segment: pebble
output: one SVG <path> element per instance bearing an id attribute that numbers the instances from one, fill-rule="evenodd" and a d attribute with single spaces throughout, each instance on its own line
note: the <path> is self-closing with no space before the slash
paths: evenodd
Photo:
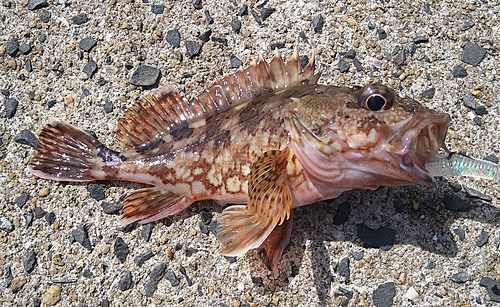
<path id="1" fill-rule="evenodd" d="M 104 213 L 109 214 L 119 214 L 122 208 L 123 207 L 121 203 L 117 202 L 113 202 L 111 203 L 103 201 L 101 204 L 102 208 Z"/>
<path id="2" fill-rule="evenodd" d="M 239 34 L 241 29 L 241 25 L 242 25 L 240 20 L 239 20 L 237 16 L 232 16 L 231 23 L 230 21 L 231 28 L 234 33 Z"/>
<path id="3" fill-rule="evenodd" d="M 108 299 L 102 299 L 100 303 L 100 307 L 109 307 L 110 305 L 110 303 Z"/>
<path id="4" fill-rule="evenodd" d="M 341 225 L 347 222 L 350 214 L 351 212 L 351 208 L 350 203 L 346 201 L 339 205 L 339 206 L 335 214 L 335 216 L 333 220 L 333 225 Z"/>
<path id="5" fill-rule="evenodd" d="M 465 231 L 463 229 L 459 228 L 456 228 L 452 231 L 456 234 L 460 241 L 463 241 L 465 238 Z"/>
<path id="6" fill-rule="evenodd" d="M 166 40 L 171 46 L 176 47 L 180 47 L 180 32 L 176 29 L 171 29 L 173 30 L 168 30 L 166 36 Z"/>
<path id="7" fill-rule="evenodd" d="M 338 66 L 339 70 L 341 73 L 345 73 L 349 71 L 350 65 L 350 64 L 346 62 L 342 57 L 340 60 L 339 58 Z"/>
<path id="8" fill-rule="evenodd" d="M 14 278 L 12 274 L 11 265 L 7 265 L 5 268 L 3 275 L 4 282 L 3 286 L 5 287 L 3 288 L 9 288 L 11 284 L 11 283 Z"/>
<path id="9" fill-rule="evenodd" d="M 3 217 L 0 217 L 0 230 L 2 230 L 9 233 L 14 231 L 14 226 L 10 220 L 5 217 L 1 216 Z"/>
<path id="10" fill-rule="evenodd" d="M 130 251 L 129 246 L 125 243 L 121 237 L 117 237 L 115 242 L 114 245 L 114 253 L 118 260 L 122 263 L 124 263 Z"/>
<path id="11" fill-rule="evenodd" d="M 225 38 L 216 37 L 212 37 L 211 41 L 212 40 L 214 42 L 219 43 L 225 46 L 226 48 L 228 45 L 228 40 Z"/>
<path id="12" fill-rule="evenodd" d="M 243 4 L 240 8 L 237 14 L 237 15 L 241 17 L 247 15 L 248 15 L 248 6 L 247 4 Z"/>
<path id="13" fill-rule="evenodd" d="M 476 99 L 475 97 L 471 95 L 467 95 L 462 98 L 462 101 L 465 107 L 472 109 L 475 109 L 476 107 Z"/>
<path id="14" fill-rule="evenodd" d="M 230 67 L 233 68 L 238 68 L 242 66 L 243 64 L 243 63 L 239 58 L 232 54 L 230 56 Z"/>
<path id="15" fill-rule="evenodd" d="M 214 23 L 214 19 L 210 16 L 210 14 L 208 10 L 205 10 L 204 12 L 206 20 L 206 23 L 209 25 Z"/>
<path id="16" fill-rule="evenodd" d="M 425 36 L 418 36 L 413 39 L 413 43 L 419 45 L 417 44 L 427 43 L 429 42 L 429 38 Z"/>
<path id="17" fill-rule="evenodd" d="M 370 228 L 363 223 L 357 225 L 357 234 L 359 238 L 363 241 L 363 243 L 369 247 L 388 247 L 393 245 L 395 237 L 396 231 L 393 229 L 386 227 L 382 227 L 375 229 Z"/>
<path id="18" fill-rule="evenodd" d="M 23 129 L 19 134 L 15 136 L 14 140 L 15 142 L 20 144 L 29 146 L 35 149 L 38 147 L 39 143 L 38 139 L 35 134 L 34 134 L 30 131 L 26 129 Z"/>
<path id="19" fill-rule="evenodd" d="M 151 236 L 153 229 L 155 225 L 156 224 L 152 222 L 143 225 L 141 231 L 141 237 L 148 243 Z"/>
<path id="20" fill-rule="evenodd" d="M 49 213 L 45 215 L 45 219 L 48 224 L 51 225 L 55 222 L 56 216 L 54 212 L 49 212 Z"/>
<path id="21" fill-rule="evenodd" d="M 168 281 L 169 281 L 172 287 L 178 286 L 180 284 L 180 280 L 176 274 L 171 270 L 168 270 L 165 274 L 164 278 Z"/>
<path id="22" fill-rule="evenodd" d="M 74 17 L 73 18 L 72 20 L 73 24 L 77 25 L 81 25 L 87 22 L 88 20 L 88 16 L 84 13 L 82 13 Z"/>
<path id="23" fill-rule="evenodd" d="M 483 277 L 480 282 L 479 285 L 484 287 L 487 289 L 489 297 L 490 297 L 491 301 L 495 302 L 500 303 L 500 282 L 491 278 L 487 277 Z"/>
<path id="24" fill-rule="evenodd" d="M 202 9 L 203 8 L 202 4 L 202 0 L 193 0 L 193 2 L 192 3 L 194 8 L 198 10 Z"/>
<path id="25" fill-rule="evenodd" d="M 475 114 L 479 116 L 483 116 L 488 114 L 488 110 L 487 110 L 486 106 L 482 105 L 477 106 L 474 110 Z"/>
<path id="26" fill-rule="evenodd" d="M 165 6 L 163 5 L 151 5 L 151 11 L 153 14 L 160 15 L 164 13 Z"/>
<path id="27" fill-rule="evenodd" d="M 81 244 L 82 246 L 91 251 L 93 249 L 92 248 L 88 234 L 87 228 L 85 225 L 81 225 L 76 228 L 72 230 L 71 234 L 75 241 Z"/>
<path id="28" fill-rule="evenodd" d="M 324 23 L 324 20 L 321 14 L 319 14 L 314 18 L 312 24 L 313 22 L 313 28 L 315 33 L 321 34 L 322 32 L 323 27 Z"/>
<path id="29" fill-rule="evenodd" d="M 13 279 L 12 278 L 11 286 L 10 290 L 11 288 L 12 293 L 16 293 L 20 291 L 26 283 L 27 281 L 25 277 L 23 276 L 18 276 Z"/>
<path id="30" fill-rule="evenodd" d="M 408 49 L 407 47 L 408 51 L 408 52 L 411 58 L 413 56 L 418 48 L 418 47 L 415 43 L 411 43 L 410 45 L 409 43 Z"/>
<path id="31" fill-rule="evenodd" d="M 154 254 L 150 249 L 142 254 L 136 257 L 135 258 L 134 260 L 137 266 L 138 265 L 140 267 L 148 260 L 152 258 L 154 255 Z"/>
<path id="32" fill-rule="evenodd" d="M 97 72 L 98 67 L 96 62 L 92 60 L 89 60 L 89 62 L 87 62 L 83 69 L 83 72 L 87 75 L 88 79 L 91 79 L 93 75 Z"/>
<path id="33" fill-rule="evenodd" d="M 25 67 L 26 71 L 31 72 L 33 71 L 32 63 L 30 59 L 27 59 L 26 63 L 25 61 Z"/>
<path id="34" fill-rule="evenodd" d="M 378 29 L 377 32 L 379 41 L 380 40 L 382 40 L 387 38 L 387 34 L 385 30 L 383 29 Z"/>
<path id="35" fill-rule="evenodd" d="M 352 48 L 348 50 L 344 55 L 345 58 L 353 60 L 356 56 L 356 51 Z"/>
<path id="36" fill-rule="evenodd" d="M 465 63 L 469 64 L 475 67 L 476 66 L 481 62 L 486 54 L 486 49 L 483 48 L 476 44 L 469 42 L 468 42 L 465 47 L 462 53 L 461 57 L 461 61 Z"/>
<path id="37" fill-rule="evenodd" d="M 395 296 L 396 292 L 395 285 L 393 282 L 388 282 L 378 286 L 374 291 L 372 296 L 373 302 L 373 304 L 377 307 L 388 307 L 393 305 L 393 300 Z"/>
<path id="38" fill-rule="evenodd" d="M 200 217 L 203 223 L 203 224 L 208 225 L 212 222 L 213 214 L 205 210 L 201 210 L 200 213 Z"/>
<path id="39" fill-rule="evenodd" d="M 144 282 L 144 286 L 145 294 L 148 297 L 152 297 L 157 289 L 158 284 L 164 276 L 167 268 L 167 265 L 164 261 L 153 268 L 150 274 L 148 279 Z"/>
<path id="40" fill-rule="evenodd" d="M 260 16 L 256 11 L 252 9 L 251 12 L 252 15 L 255 21 L 260 25 L 262 24 L 262 20 Z"/>
<path id="41" fill-rule="evenodd" d="M 34 217 L 34 215 L 30 213 L 27 213 L 23 215 L 24 221 L 23 227 L 28 228 L 32 224 Z"/>
<path id="42" fill-rule="evenodd" d="M 202 46 L 198 43 L 194 41 L 188 40 L 186 42 L 185 40 L 185 45 L 188 57 L 191 58 L 193 58 L 200 55 L 201 54 Z"/>
<path id="43" fill-rule="evenodd" d="M 97 41 L 93 38 L 89 37 L 86 37 L 79 42 L 79 48 L 87 52 L 90 52 L 92 48 L 93 48 L 97 45 Z"/>
<path id="44" fill-rule="evenodd" d="M 354 67 L 355 67 L 357 72 L 359 72 L 363 70 L 363 68 L 361 62 L 356 58 L 354 58 L 353 63 Z"/>
<path id="45" fill-rule="evenodd" d="M 133 282 L 133 278 L 132 274 L 130 270 L 126 270 L 124 274 L 121 278 L 118 284 L 118 288 L 122 291 L 124 291 L 128 290 L 132 288 L 134 283 Z"/>
<path id="46" fill-rule="evenodd" d="M 104 199 L 105 197 L 105 195 L 103 189 L 103 185 L 98 183 L 90 183 L 89 185 L 88 183 L 87 191 L 91 192 L 90 193 L 91 198 L 96 199 L 94 200 L 100 201 Z"/>
<path id="47" fill-rule="evenodd" d="M 261 15 L 262 21 L 264 21 L 273 14 L 276 10 L 275 8 L 269 8 L 263 7 L 261 10 Z"/>
<path id="48" fill-rule="evenodd" d="M 363 259 L 364 258 L 364 254 L 365 254 L 364 250 L 360 250 L 358 251 L 352 251 L 351 254 L 353 258 L 357 261 L 359 261 Z"/>
<path id="49" fill-rule="evenodd" d="M 430 5 L 427 1 L 424 5 L 424 10 L 426 14 L 431 15 L 432 15 L 432 10 Z"/>
<path id="50" fill-rule="evenodd" d="M 31 49 L 31 47 L 29 43 L 24 43 L 19 46 L 19 51 L 24 55 L 28 55 L 30 53 Z"/>
<path id="51" fill-rule="evenodd" d="M 137 68 L 133 73 L 130 82 L 130 84 L 138 86 L 144 86 L 146 87 L 155 85 L 158 81 L 160 77 L 160 70 L 157 68 L 150 66 L 146 65 L 142 65 Z"/>
<path id="52" fill-rule="evenodd" d="M 28 3 L 27 8 L 32 11 L 47 7 L 49 6 L 48 2 L 44 0 L 29 0 Z"/>
<path id="53" fill-rule="evenodd" d="M 5 46 L 5 51 L 9 56 L 13 57 L 17 56 L 17 54 L 19 50 L 19 43 L 17 39 L 10 39 L 7 43 L 6 48 Z"/>
<path id="54" fill-rule="evenodd" d="M 472 278 L 470 274 L 466 272 L 458 272 L 460 273 L 456 273 L 451 276 L 451 279 L 453 282 L 461 284 L 472 280 Z"/>
<path id="55" fill-rule="evenodd" d="M 104 104 L 103 108 L 105 112 L 109 114 L 109 113 L 113 112 L 114 106 L 113 102 L 109 101 L 108 101 Z"/>
<path id="56" fill-rule="evenodd" d="M 192 281 L 188 276 L 184 267 L 181 265 L 179 268 L 180 273 L 183 274 L 183 275 L 185 278 L 188 286 L 192 286 L 193 282 Z"/>
<path id="57" fill-rule="evenodd" d="M 204 42 L 204 43 L 209 41 L 210 39 L 211 34 L 212 36 L 212 29 L 211 31 L 210 29 L 206 31 L 198 36 L 199 39 L 203 42 Z"/>
<path id="58" fill-rule="evenodd" d="M 460 28 L 460 31 L 465 31 L 471 28 L 475 25 L 474 21 L 469 20 L 465 22 L 464 22 Z"/>
<path id="59" fill-rule="evenodd" d="M 348 257 L 344 257 L 339 263 L 338 268 L 337 266 L 337 271 L 341 277 L 343 277 L 344 280 L 343 280 L 346 284 L 350 282 L 350 260 Z"/>
<path id="60" fill-rule="evenodd" d="M 443 199 L 443 203 L 446 209 L 448 210 L 460 212 L 468 212 L 471 208 L 471 203 L 468 201 L 455 194 L 452 194 L 448 193 L 450 194 L 445 194 Z"/>
<path id="61" fill-rule="evenodd" d="M 85 278 L 94 278 L 94 276 L 92 272 L 89 270 L 91 269 L 85 268 L 82 274 Z"/>
<path id="62" fill-rule="evenodd" d="M 47 211 L 46 211 L 42 208 L 38 206 L 36 207 L 35 208 L 34 213 L 34 217 L 35 219 L 39 219 L 43 217 L 47 214 Z"/>
<path id="63" fill-rule="evenodd" d="M 402 48 L 396 55 L 394 58 L 394 63 L 398 66 L 403 66 L 406 60 L 406 53 Z"/>
<path id="64" fill-rule="evenodd" d="M 414 287 L 410 287 L 406 293 L 406 298 L 413 301 L 418 301 L 419 299 L 419 295 L 417 291 L 416 291 Z"/>
<path id="65" fill-rule="evenodd" d="M 430 87 L 432 88 L 426 89 L 426 90 L 422 92 L 421 96 L 426 99 L 432 99 L 434 97 L 436 90 L 436 88 L 434 87 Z"/>
<path id="66" fill-rule="evenodd" d="M 43 294 L 42 295 L 42 299 L 43 303 L 49 306 L 53 306 L 54 305 L 60 300 L 61 286 L 59 285 L 53 285 Z"/>
<path id="67" fill-rule="evenodd" d="M 27 254 L 23 262 L 23 264 L 24 268 L 27 273 L 31 273 L 34 269 L 36 265 L 37 261 L 37 256 L 35 251 L 34 250 L 30 250 Z"/>
<path id="68" fill-rule="evenodd" d="M 483 230 L 482 230 L 480 234 L 476 237 L 476 245 L 479 247 L 481 247 L 485 245 L 488 241 L 489 237 L 489 233 Z"/>
<path id="69" fill-rule="evenodd" d="M 46 10 L 44 10 L 40 12 L 39 17 L 40 15 L 40 20 L 45 23 L 48 23 L 50 20 L 52 16 L 51 12 Z"/>
<path id="70" fill-rule="evenodd" d="M 453 67 L 452 72 L 453 77 L 458 78 L 464 78 L 468 75 L 466 70 L 463 66 L 459 65 L 457 65 Z"/>
<path id="71" fill-rule="evenodd" d="M 490 202 L 493 200 L 491 196 L 483 193 L 475 189 L 464 186 L 464 191 L 467 195 L 467 196 L 483 200 L 489 202 Z"/>

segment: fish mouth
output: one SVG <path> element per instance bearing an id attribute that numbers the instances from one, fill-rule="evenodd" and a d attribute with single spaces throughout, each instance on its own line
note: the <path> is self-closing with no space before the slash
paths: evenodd
<path id="1" fill-rule="evenodd" d="M 396 131 L 394 136 L 389 143 L 390 152 L 398 157 L 400 167 L 409 175 L 419 182 L 430 185 L 434 181 L 433 177 L 425 167 L 426 164 L 448 156 L 450 152 L 444 143 L 448 126 L 450 122 L 450 116 L 445 113 L 439 113 L 429 110 L 421 110 L 415 114 L 412 118 Z"/>

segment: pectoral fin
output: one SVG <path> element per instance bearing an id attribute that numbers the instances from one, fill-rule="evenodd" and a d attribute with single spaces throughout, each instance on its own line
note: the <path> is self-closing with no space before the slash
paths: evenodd
<path id="1" fill-rule="evenodd" d="M 222 213 L 218 220 L 217 235 L 222 244 L 221 250 L 222 254 L 229 256 L 238 256 L 243 254 L 249 250 L 260 246 L 278 224 L 281 224 L 289 218 L 292 202 L 292 195 L 287 181 L 286 172 L 286 165 L 291 152 L 287 149 L 282 151 L 269 151 L 262 154 L 252 166 L 248 186 L 249 199 L 247 205 L 237 205 L 226 208 Z"/>

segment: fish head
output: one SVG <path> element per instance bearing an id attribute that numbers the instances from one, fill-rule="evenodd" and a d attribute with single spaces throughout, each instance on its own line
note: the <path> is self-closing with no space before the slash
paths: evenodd
<path id="1" fill-rule="evenodd" d="M 310 143 L 296 142 L 292 146 L 304 167 L 314 177 L 327 185 L 334 186 L 344 185 L 353 189 L 374 188 L 382 185 L 389 186 L 396 186 L 422 183 L 428 185 L 432 184 L 434 180 L 425 167 L 426 164 L 441 158 L 448 153 L 444 142 L 451 116 L 424 107 L 419 102 L 407 97 L 401 97 L 388 87 L 378 84 L 370 84 L 363 87 L 350 88 L 338 87 L 317 87 L 314 93 L 296 100 L 292 117 L 292 127 Z"/>

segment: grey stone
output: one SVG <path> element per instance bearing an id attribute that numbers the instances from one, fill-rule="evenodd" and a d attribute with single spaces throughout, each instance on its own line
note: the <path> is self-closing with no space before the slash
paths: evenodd
<path id="1" fill-rule="evenodd" d="M 73 18 L 72 20 L 73 24 L 78 25 L 80 25 L 86 23 L 88 20 L 88 16 L 84 13 L 82 13 L 74 17 Z"/>
<path id="2" fill-rule="evenodd" d="M 212 36 L 212 30 L 208 29 L 208 30 L 198 36 L 199 39 L 204 42 L 208 42 L 210 39 L 211 34 Z"/>
<path id="3" fill-rule="evenodd" d="M 106 113 L 110 113 L 113 112 L 114 106 L 113 102 L 109 101 L 108 101 L 104 104 L 103 108 Z"/>
<path id="4" fill-rule="evenodd" d="M 372 296 L 373 302 L 373 304 L 377 307 L 389 307 L 393 305 L 393 300 L 396 293 L 395 286 L 396 285 L 392 282 L 388 282 L 378 286 L 374 291 Z"/>
<path id="5" fill-rule="evenodd" d="M 111 203 L 103 201 L 101 204 L 104 213 L 109 214 L 119 214 L 122 208 L 123 207 L 121 203 L 117 202 L 113 202 Z"/>
<path id="6" fill-rule="evenodd" d="M 11 265 L 7 265 L 5 268 L 3 275 L 4 282 L 3 286 L 5 287 L 3 288 L 9 288 L 12 281 L 14 277 L 13 276 L 11 268 Z"/>
<path id="7" fill-rule="evenodd" d="M 452 211 L 463 212 L 468 212 L 471 208 L 471 203 L 468 201 L 463 199 L 457 195 L 455 194 L 446 194 L 443 199 L 443 201 L 445 208 Z"/>
<path id="8" fill-rule="evenodd" d="M 483 193 L 475 189 L 464 186 L 464 191 L 467 195 L 467 196 L 480 199 L 485 201 L 490 202 L 492 201 L 492 197 L 489 195 Z"/>
<path id="9" fill-rule="evenodd" d="M 32 72 L 33 70 L 33 68 L 32 63 L 30 59 L 27 59 L 25 63 L 25 68 L 28 72 Z"/>
<path id="10" fill-rule="evenodd" d="M 363 223 L 360 224 L 357 224 L 357 234 L 360 239 L 369 247 L 385 247 L 392 246 L 394 242 L 396 230 L 386 227 L 382 227 L 375 229 L 370 228 Z"/>
<path id="11" fill-rule="evenodd" d="M 150 238 L 155 224 L 153 223 L 147 223 L 142 226 L 141 233 L 141 237 L 148 243 Z"/>
<path id="12" fill-rule="evenodd" d="M 321 14 L 319 14 L 314 18 L 312 24 L 313 22 L 313 28 L 316 33 L 321 34 L 322 32 L 323 27 L 324 23 L 324 20 Z"/>
<path id="13" fill-rule="evenodd" d="M 469 20 L 469 21 L 464 22 L 461 27 L 460 30 L 461 31 L 465 31 L 471 28 L 475 25 L 474 21 Z"/>
<path id="14" fill-rule="evenodd" d="M 48 2 L 44 0 L 29 0 L 28 3 L 27 8 L 32 11 L 35 10 L 50 6 L 49 5 Z"/>
<path id="15" fill-rule="evenodd" d="M 492 154 L 486 156 L 485 155 L 484 160 L 489 161 L 493 163 L 498 164 L 499 162 L 499 161 L 498 157 Z"/>
<path id="16" fill-rule="evenodd" d="M 403 48 L 402 50 L 401 48 L 394 58 L 394 63 L 398 66 L 403 66 L 406 60 L 406 53 Z"/>
<path id="17" fill-rule="evenodd" d="M 117 237 L 115 242 L 114 245 L 114 253 L 118 260 L 122 263 L 124 263 L 130 251 L 130 250 L 128 246 L 123 240 L 121 237 Z"/>
<path id="18" fill-rule="evenodd" d="M 93 249 L 92 248 L 88 234 L 87 228 L 85 225 L 81 225 L 76 228 L 72 230 L 71 234 L 75 241 L 81 244 L 82 246 L 91 251 Z"/>
<path id="19" fill-rule="evenodd" d="M 48 224 L 51 225 L 55 222 L 56 216 L 54 212 L 49 212 L 49 213 L 45 215 L 45 219 Z"/>
<path id="20" fill-rule="evenodd" d="M 353 63 L 354 67 L 355 67 L 357 72 L 359 72 L 363 70 L 363 67 L 360 61 L 356 58 L 354 58 Z"/>
<path id="21" fill-rule="evenodd" d="M 164 13 L 165 6 L 163 5 L 151 5 L 151 11 L 153 14 L 160 15 Z"/>
<path id="22" fill-rule="evenodd" d="M 191 58 L 193 58 L 200 55 L 201 54 L 202 46 L 198 43 L 194 41 L 187 40 L 186 42 L 185 40 L 185 45 L 188 57 Z"/>
<path id="23" fill-rule="evenodd" d="M 109 307 L 110 305 L 110 303 L 108 299 L 102 299 L 100 303 L 100 307 Z"/>
<path id="24" fill-rule="evenodd" d="M 210 14 L 208 10 L 205 10 L 204 12 L 206 20 L 206 23 L 209 25 L 214 23 L 214 19 L 210 16 Z"/>
<path id="25" fill-rule="evenodd" d="M 202 4 L 202 0 L 193 0 L 193 2 L 192 3 L 194 8 L 198 10 L 202 9 L 203 8 Z"/>
<path id="26" fill-rule="evenodd" d="M 34 219 L 34 215 L 31 213 L 27 213 L 23 215 L 24 221 L 23 226 L 26 228 L 28 228 L 32 223 Z"/>
<path id="27" fill-rule="evenodd" d="M 430 87 L 432 88 L 427 89 L 423 92 L 422 92 L 421 96 L 424 98 L 428 99 L 432 99 L 434 97 L 436 90 L 436 88 L 434 87 Z"/>
<path id="28" fill-rule="evenodd" d="M 37 257 L 36 253 L 34 250 L 30 250 L 27 254 L 23 262 L 23 264 L 24 268 L 27 273 L 31 273 L 34 269 L 35 265 L 36 267 Z"/>
<path id="29" fill-rule="evenodd" d="M 426 43 L 430 41 L 429 40 L 428 37 L 424 36 L 418 36 L 413 39 L 413 43 L 417 44 L 417 45 L 422 43 Z"/>
<path id="30" fill-rule="evenodd" d="M 23 193 L 17 197 L 15 201 L 17 205 L 21 208 L 26 204 L 29 198 L 28 194 L 25 192 Z"/>
<path id="31" fill-rule="evenodd" d="M 157 68 L 150 66 L 146 65 L 142 65 L 137 68 L 132 75 L 130 82 L 132 85 L 141 86 L 152 86 L 156 84 L 160 77 L 160 70 Z"/>
<path id="32" fill-rule="evenodd" d="M 348 72 L 350 67 L 350 64 L 346 62 L 342 57 L 340 60 L 339 58 L 338 67 L 340 72 L 343 73 Z"/>
<path id="33" fill-rule="evenodd" d="M 486 54 L 486 49 L 483 48 L 476 44 L 469 42 L 468 42 L 465 47 L 462 53 L 461 57 L 461 61 L 465 63 L 469 64 L 473 66 L 477 66 L 483 59 Z"/>
<path id="34" fill-rule="evenodd" d="M 88 60 L 90 61 L 84 66 L 83 71 L 88 77 L 90 79 L 92 78 L 96 71 L 97 71 L 98 67 L 96 62 L 92 60 Z"/>
<path id="35" fill-rule="evenodd" d="M 40 15 L 40 20 L 45 23 L 48 23 L 50 20 L 52 15 L 50 11 L 44 10 L 40 12 L 39 17 Z"/>
<path id="36" fill-rule="evenodd" d="M 347 257 L 346 257 L 342 259 L 339 264 L 337 270 L 340 276 L 344 278 L 344 283 L 349 283 L 350 281 L 350 259 Z"/>
<path id="37" fill-rule="evenodd" d="M 15 142 L 23 145 L 27 145 L 35 149 L 38 147 L 39 143 L 38 139 L 35 134 L 34 134 L 30 131 L 26 129 L 22 130 L 19 134 L 15 136 L 14 140 Z"/>
<path id="38" fill-rule="evenodd" d="M 363 259 L 364 257 L 364 252 L 365 254 L 364 250 L 359 250 L 361 251 L 352 251 L 351 254 L 356 261 L 359 261 Z"/>
<path id="39" fill-rule="evenodd" d="M 387 34 L 385 30 L 383 29 L 378 29 L 377 32 L 379 41 L 380 40 L 382 40 L 387 38 Z"/>
<path id="40" fill-rule="evenodd" d="M 356 56 L 356 51 L 353 49 L 349 49 L 345 54 L 344 56 L 345 58 L 353 60 Z"/>
<path id="41" fill-rule="evenodd" d="M 476 237 L 476 245 L 479 247 L 481 247 L 485 245 L 488 241 L 489 237 L 489 233 L 483 230 L 482 230 L 480 234 Z"/>
<path id="42" fill-rule="evenodd" d="M 6 118 L 12 118 L 14 117 L 18 107 L 19 102 L 18 101 L 18 100 L 12 97 L 10 97 L 7 101 L 5 105 L 5 114 Z"/>
<path id="43" fill-rule="evenodd" d="M 79 42 L 79 48 L 80 48 L 85 51 L 88 52 L 94 47 L 97 45 L 97 41 L 93 38 L 89 37 L 86 37 Z"/>
<path id="44" fill-rule="evenodd" d="M 180 284 L 180 280 L 176 274 L 171 270 L 168 270 L 165 274 L 164 278 L 168 281 L 169 281 L 172 287 L 176 287 L 177 286 Z"/>
<path id="45" fill-rule="evenodd" d="M 29 43 L 24 43 L 19 46 L 19 51 L 24 55 L 26 55 L 30 53 L 31 49 L 31 47 Z"/>
<path id="46" fill-rule="evenodd" d="M 460 272 L 452 275 L 451 280 L 456 283 L 460 283 L 459 284 L 467 282 L 472 280 L 472 278 L 470 274 L 466 272 Z"/>
<path id="47" fill-rule="evenodd" d="M 105 197 L 105 195 L 103 189 L 103 185 L 98 183 L 89 183 L 87 189 L 90 193 L 91 198 L 96 199 L 94 200 L 100 201 L 104 199 Z"/>
<path id="48" fill-rule="evenodd" d="M 179 268 L 180 273 L 183 274 L 183 275 L 185 278 L 188 286 L 192 286 L 193 282 L 192 281 L 188 276 L 184 267 L 181 265 Z"/>
<path id="49" fill-rule="evenodd" d="M 237 34 L 239 34 L 241 29 L 241 25 L 242 25 L 240 20 L 239 20 L 237 16 L 233 16 L 230 23 L 232 31 Z"/>
<path id="50" fill-rule="evenodd" d="M 14 231 L 14 226 L 10 220 L 5 217 L 1 216 L 0 219 L 0 229 L 4 231 L 9 233 Z"/>
<path id="51" fill-rule="evenodd" d="M 180 32 L 176 29 L 171 29 L 173 30 L 168 30 L 166 36 L 166 40 L 171 46 L 176 47 L 180 47 Z"/>
<path id="52" fill-rule="evenodd" d="M 153 268 L 150 274 L 148 279 L 144 282 L 144 286 L 145 294 L 148 297 L 152 297 L 157 289 L 158 284 L 164 276 L 166 271 L 167 265 L 164 261 Z"/>
<path id="53" fill-rule="evenodd" d="M 150 249 L 142 254 L 136 257 L 135 258 L 134 260 L 137 266 L 138 265 L 140 267 L 148 260 L 152 258 L 154 255 L 154 254 Z"/>
<path id="54" fill-rule="evenodd" d="M 247 15 L 248 15 L 248 6 L 247 4 L 243 4 L 239 10 L 237 14 L 237 15 L 241 17 Z"/>
<path id="55" fill-rule="evenodd" d="M 208 225 L 212 222 L 213 214 L 205 210 L 201 210 L 200 212 L 200 216 L 203 223 L 203 224 Z"/>
<path id="56" fill-rule="evenodd" d="M 35 219 L 39 219 L 43 217 L 47 214 L 47 211 L 46 211 L 42 208 L 38 206 L 36 207 L 35 208 L 34 215 Z"/>
<path id="57" fill-rule="evenodd" d="M 273 14 L 276 10 L 275 8 L 269 8 L 263 7 L 261 10 L 261 15 L 262 21 L 264 21 Z"/>
<path id="58" fill-rule="evenodd" d="M 8 55 L 12 57 L 15 57 L 17 54 L 19 50 L 19 43 L 17 39 L 10 39 L 7 43 L 5 50 Z"/>
<path id="59" fill-rule="evenodd" d="M 465 230 L 464 230 L 460 228 L 456 228 L 452 231 L 456 234 L 460 241 L 463 241 L 465 238 Z"/>
<path id="60" fill-rule="evenodd" d="M 132 274 L 130 270 L 126 270 L 124 274 L 121 278 L 118 284 L 118 287 L 121 291 L 125 291 L 131 289 L 133 286 L 133 278 Z"/>
<path id="61" fill-rule="evenodd" d="M 86 268 L 85 268 L 82 274 L 85 278 L 94 278 L 94 274 L 92 273 L 90 269 Z"/>
<path id="62" fill-rule="evenodd" d="M 475 109 L 476 107 L 476 99 L 475 97 L 471 95 L 467 95 L 462 98 L 462 101 L 465 107 L 467 107 L 471 109 Z"/>
<path id="63" fill-rule="evenodd" d="M 488 110 L 487 110 L 486 106 L 482 105 L 477 106 L 474 110 L 475 114 L 479 116 L 482 116 L 488 114 Z"/>
<path id="64" fill-rule="evenodd" d="M 464 78 L 468 75 L 466 70 L 463 66 L 459 65 L 457 65 L 453 67 L 452 72 L 453 77 L 458 78 Z"/>
<path id="65" fill-rule="evenodd" d="M 491 301 L 495 302 L 500 303 L 500 282 L 491 278 L 487 277 L 483 277 L 480 282 L 479 285 L 484 287 L 487 289 L 489 297 L 490 297 Z"/>
<path id="66" fill-rule="evenodd" d="M 251 12 L 252 15 L 254 19 L 259 25 L 262 24 L 262 20 L 260 16 L 256 11 L 252 9 Z"/>

